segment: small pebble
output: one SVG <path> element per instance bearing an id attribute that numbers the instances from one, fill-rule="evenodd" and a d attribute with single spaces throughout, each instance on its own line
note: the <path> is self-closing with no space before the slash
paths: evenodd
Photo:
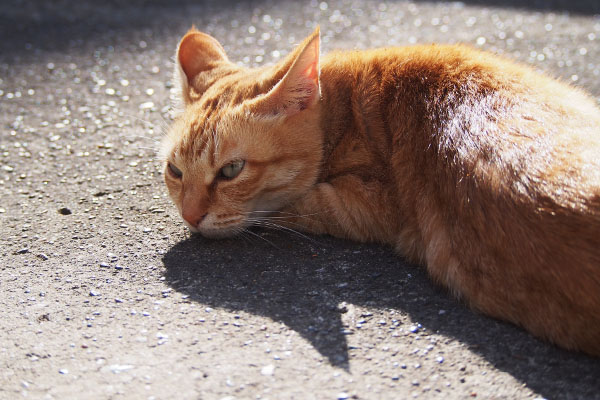
<path id="1" fill-rule="evenodd" d="M 265 376 L 270 376 L 274 374 L 275 365 L 270 364 L 265 366 L 261 369 L 261 374 Z"/>
<path id="2" fill-rule="evenodd" d="M 342 392 L 338 394 L 337 397 L 338 400 L 346 400 L 350 398 L 349 394 L 345 392 Z"/>
<path id="3" fill-rule="evenodd" d="M 99 267 L 105 268 L 109 268 L 110 266 L 111 265 L 105 262 L 101 262 L 99 265 L 101 266 Z"/>
<path id="4" fill-rule="evenodd" d="M 17 254 L 25 254 L 29 252 L 29 249 L 27 248 L 23 248 L 19 250 L 18 249 Z"/>
<path id="5" fill-rule="evenodd" d="M 45 261 L 46 260 L 50 259 L 49 258 L 46 254 L 42 253 L 41 252 L 38 256 L 38 258 L 39 258 Z"/>
<path id="6" fill-rule="evenodd" d="M 154 103 L 152 102 L 145 102 L 141 104 L 140 104 L 139 108 L 142 110 L 148 110 L 153 108 L 154 107 Z"/>
<path id="7" fill-rule="evenodd" d="M 72 212 L 69 208 L 65 207 L 63 207 L 58 210 L 58 212 L 62 215 L 68 215 L 72 214 Z"/>
<path id="8" fill-rule="evenodd" d="M 70 372 L 66 369 L 59 369 L 59 373 L 65 375 L 69 373 Z"/>
<path id="9" fill-rule="evenodd" d="M 112 372 L 116 374 L 129 370 L 135 367 L 132 365 L 118 365 L 114 364 L 116 365 L 112 365 L 109 367 Z"/>
<path id="10" fill-rule="evenodd" d="M 98 296 L 101 295 L 97 292 L 92 290 L 92 291 L 89 292 L 89 296 L 96 297 L 94 296 Z"/>

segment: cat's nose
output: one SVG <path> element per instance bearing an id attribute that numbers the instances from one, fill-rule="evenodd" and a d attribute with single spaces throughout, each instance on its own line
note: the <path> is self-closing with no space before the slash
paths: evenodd
<path id="1" fill-rule="evenodd" d="M 184 220 L 188 222 L 191 226 L 196 227 L 200 224 L 207 215 L 206 211 L 203 213 L 196 210 L 186 211 L 185 209 L 182 216 Z"/>

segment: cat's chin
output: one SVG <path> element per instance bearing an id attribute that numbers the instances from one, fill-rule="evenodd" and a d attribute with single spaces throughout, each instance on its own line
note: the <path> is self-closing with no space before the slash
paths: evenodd
<path id="1" fill-rule="evenodd" d="M 239 230 L 235 229 L 236 230 L 232 229 L 233 230 L 196 230 L 195 232 L 206 238 L 211 239 L 224 239 L 231 238 L 235 236 L 239 233 Z"/>
<path id="2" fill-rule="evenodd" d="M 236 225 L 231 227 L 217 229 L 211 228 L 202 228 L 204 227 L 197 228 L 193 227 L 186 223 L 187 226 L 193 234 L 198 234 L 206 238 L 211 239 L 224 239 L 233 237 L 239 234 L 243 230 L 242 227 Z"/>

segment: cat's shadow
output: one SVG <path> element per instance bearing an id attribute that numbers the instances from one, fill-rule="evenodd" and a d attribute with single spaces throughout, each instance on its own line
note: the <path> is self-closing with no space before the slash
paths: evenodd
<path id="1" fill-rule="evenodd" d="M 564 397 L 574 388 L 585 388 L 584 393 L 598 396 L 600 385 L 594 377 L 600 376 L 600 362 L 590 357 L 565 351 L 537 340 L 521 329 L 472 312 L 431 283 L 424 270 L 406 263 L 390 250 L 381 246 L 352 243 L 328 237 L 318 237 L 313 241 L 265 231 L 256 231 L 264 240 L 244 241 L 240 239 L 213 241 L 194 236 L 175 245 L 163 257 L 167 283 L 176 290 L 188 295 L 191 300 L 214 307 L 257 314 L 283 323 L 301 335 L 334 366 L 350 370 L 347 333 L 356 327 L 343 325 L 340 304 L 344 302 L 377 310 L 392 310 L 399 315 L 408 314 L 415 323 L 420 323 L 426 330 L 456 339 L 487 359 L 495 367 L 505 371 L 547 398 Z M 401 336 L 389 339 L 403 340 Z"/>

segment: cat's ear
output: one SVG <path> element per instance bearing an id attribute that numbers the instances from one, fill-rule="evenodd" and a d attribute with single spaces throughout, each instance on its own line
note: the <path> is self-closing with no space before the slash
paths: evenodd
<path id="1" fill-rule="evenodd" d="M 184 98 L 187 102 L 189 88 L 192 84 L 195 77 L 202 72 L 210 70 L 223 62 L 229 62 L 224 49 L 216 39 L 209 35 L 192 28 L 184 36 L 181 40 L 178 46 L 176 56 L 176 77 L 180 82 Z"/>
<path id="2" fill-rule="evenodd" d="M 292 64 L 283 77 L 259 102 L 259 107 L 257 111 L 269 114 L 282 114 L 288 116 L 293 115 L 305 109 L 309 108 L 319 100 L 320 96 L 320 85 L 319 80 L 320 70 L 319 61 L 320 37 L 319 26 L 315 31 L 300 44 L 289 57 L 289 61 L 284 64 Z"/>

